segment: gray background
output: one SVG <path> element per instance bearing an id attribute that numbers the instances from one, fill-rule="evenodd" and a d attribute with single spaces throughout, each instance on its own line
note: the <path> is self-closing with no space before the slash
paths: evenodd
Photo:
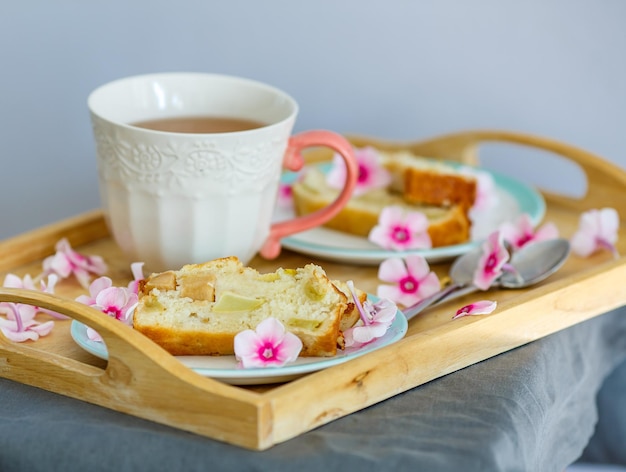
<path id="1" fill-rule="evenodd" d="M 416 140 L 442 133 L 473 128 L 496 128 L 529 132 L 569 142 L 626 167 L 626 2 L 622 0 L 423 0 L 207 1 L 111 0 L 96 2 L 73 0 L 28 0 L 3 3 L 0 12 L 0 104 L 0 137 L 2 172 L 0 191 L 0 237 L 7 237 L 99 206 L 93 140 L 85 101 L 92 88 L 122 76 L 161 71 L 201 71 L 241 75 L 274 84 L 296 97 L 302 107 L 295 131 L 318 128 L 404 140 Z M 567 168 L 556 177 L 547 172 L 562 165 L 546 158 L 493 148 L 485 149 L 485 166 L 505 169 L 533 183 L 580 192 L 583 184 L 575 170 Z"/>

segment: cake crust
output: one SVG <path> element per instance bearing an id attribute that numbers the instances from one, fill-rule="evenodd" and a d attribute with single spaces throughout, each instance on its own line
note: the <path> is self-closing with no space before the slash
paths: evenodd
<path id="1" fill-rule="evenodd" d="M 358 319 L 358 312 L 345 293 L 331 282 L 322 268 L 312 263 L 297 269 L 279 269 L 275 272 L 263 274 L 249 267 L 244 267 L 236 257 L 228 257 L 200 264 L 187 265 L 179 270 L 151 275 L 139 284 L 139 302 L 133 316 L 133 327 L 174 355 L 228 355 L 234 353 L 234 336 L 247 328 L 254 330 L 261 321 L 271 316 L 279 320 L 287 330 L 299 337 L 304 344 L 300 356 L 334 356 L 343 342 L 342 330 L 351 327 Z"/>
<path id="2" fill-rule="evenodd" d="M 367 237 L 371 231 L 378 223 L 380 214 L 385 207 L 392 206 L 398 206 L 407 211 L 420 211 L 428 218 L 429 225 L 427 230 L 433 247 L 439 247 L 467 242 L 470 238 L 471 222 L 468 213 L 468 208 L 461 204 L 453 204 L 445 206 L 411 203 L 401 194 L 395 192 L 389 188 L 379 188 L 351 198 L 347 205 L 333 218 L 323 226 L 339 231 L 363 237 Z M 299 215 L 309 214 L 328 206 L 336 197 L 338 192 L 327 185 L 324 174 L 318 169 L 314 167 L 308 170 L 304 177 L 292 185 L 292 190 L 295 212 Z"/>

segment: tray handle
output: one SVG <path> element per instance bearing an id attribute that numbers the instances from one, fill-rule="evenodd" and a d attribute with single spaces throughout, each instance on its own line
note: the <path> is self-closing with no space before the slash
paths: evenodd
<path id="1" fill-rule="evenodd" d="M 185 366 L 159 346 L 128 326 L 84 304 L 47 293 L 22 289 L 0 288 L 0 301 L 28 304 L 58 312 L 96 329 L 106 343 L 109 357 L 105 370 L 58 354 L 38 350 L 30 343 L 15 343 L 0 334 L 0 376 L 160 423 L 251 448 L 260 449 L 272 443 L 271 430 L 265 430 L 258 438 L 259 418 L 268 418 L 272 415 L 268 407 L 260 408 L 257 394 L 201 376 Z"/>
<path id="2" fill-rule="evenodd" d="M 54 363 L 62 368 L 69 369 L 84 377 L 83 381 L 93 382 L 109 382 L 118 380 L 123 384 L 125 376 L 145 377 L 151 375 L 167 377 L 172 381 L 181 381 L 204 389 L 203 382 L 208 380 L 185 367 L 174 357 L 155 343 L 130 327 L 111 317 L 105 315 L 98 310 L 76 301 L 40 291 L 0 287 L 0 302 L 10 302 L 31 305 L 50 310 L 67 316 L 95 329 L 102 337 L 106 345 L 108 353 L 107 369 L 101 369 L 57 354 L 40 351 L 31 343 L 14 343 L 0 333 L 0 354 L 8 352 L 43 359 L 54 359 Z"/>
<path id="3" fill-rule="evenodd" d="M 356 146 L 372 145 L 388 150 L 408 149 L 415 154 L 444 159 L 449 159 L 472 165 L 479 164 L 478 149 L 481 144 L 489 142 L 499 142 L 515 144 L 534 148 L 560 155 L 578 164 L 585 173 L 587 180 L 586 193 L 580 198 L 571 197 L 549 192 L 543 191 L 547 198 L 553 202 L 579 211 L 592 208 L 613 207 L 618 211 L 621 219 L 626 220 L 626 199 L 616 199 L 614 195 L 620 195 L 626 187 L 626 170 L 590 152 L 556 140 L 539 136 L 503 130 L 470 130 L 442 135 L 425 140 L 405 143 L 376 140 L 360 136 L 352 136 L 348 139 Z"/>

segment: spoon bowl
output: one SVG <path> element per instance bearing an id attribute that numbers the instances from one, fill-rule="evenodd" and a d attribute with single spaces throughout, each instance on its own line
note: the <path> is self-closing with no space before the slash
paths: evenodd
<path id="1" fill-rule="evenodd" d="M 536 242 L 524 246 L 521 250 L 514 252 L 511 258 L 511 265 L 515 267 L 522 279 L 522 283 L 517 287 L 515 283 L 511 281 L 510 274 L 503 274 L 501 285 L 510 288 L 521 288 L 536 284 L 542 281 L 560 269 L 567 259 L 570 253 L 570 244 L 567 239 L 559 238 Z"/>
<path id="2" fill-rule="evenodd" d="M 509 262 L 515 270 L 511 272 L 506 271 L 493 283 L 492 287 L 523 288 L 538 283 L 551 275 L 561 267 L 569 255 L 570 247 L 568 240 L 561 238 L 535 242 L 526 245 L 514 252 Z M 474 272 L 482 253 L 481 247 L 456 259 L 450 268 L 450 276 L 454 284 L 470 285 L 473 281 Z"/>
<path id="3" fill-rule="evenodd" d="M 542 281 L 558 270 L 568 258 L 570 251 L 570 245 L 568 240 L 560 238 L 530 243 L 514 252 L 509 262 L 513 269 L 512 271 L 505 271 L 490 287 L 500 287 L 512 289 L 518 289 L 527 287 Z M 402 311 L 409 320 L 429 307 L 479 290 L 473 283 L 474 274 L 483 251 L 481 246 L 457 258 L 453 263 L 450 270 L 451 285 L 422 300 L 416 304 Z"/>

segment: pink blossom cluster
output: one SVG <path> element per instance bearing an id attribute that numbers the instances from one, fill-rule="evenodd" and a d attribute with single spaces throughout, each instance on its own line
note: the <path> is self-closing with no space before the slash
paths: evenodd
<path id="1" fill-rule="evenodd" d="M 137 262 L 131 264 L 131 271 L 134 277 L 127 287 L 114 287 L 112 281 L 109 277 L 103 276 L 96 279 L 89 285 L 89 295 L 80 295 L 76 300 L 122 322 L 127 325 L 132 326 L 132 311 L 136 306 L 138 302 L 138 288 L 139 282 L 143 277 L 143 263 Z M 93 328 L 87 327 L 87 335 L 90 340 L 99 342 L 103 339 Z"/>
<path id="2" fill-rule="evenodd" d="M 50 333 L 54 325 L 53 321 L 40 322 L 34 319 L 39 312 L 44 311 L 50 315 L 57 318 L 65 318 L 64 316 L 35 306 L 18 303 L 8 302 L 0 302 L 0 313 L 5 316 L 0 318 L 0 331 L 10 340 L 16 342 L 23 342 L 29 340 L 34 341 L 38 340 L 40 336 L 45 336 Z M 14 274 L 7 274 L 3 284 L 4 287 L 32 290 L 38 290 L 33 280 L 28 274 L 23 279 Z M 55 274 L 49 274 L 47 283 L 41 281 L 40 286 L 41 290 L 47 293 L 54 293 L 54 287 L 59 277 Z"/>
<path id="3" fill-rule="evenodd" d="M 33 279 L 28 274 L 22 278 L 10 273 L 6 275 L 3 285 L 5 287 L 32 290 L 38 290 L 37 283 L 39 283 L 41 290 L 47 293 L 53 293 L 57 281 L 74 275 L 81 285 L 86 286 L 92 274 L 102 275 L 108 268 L 100 256 L 86 256 L 73 250 L 68 240 L 64 238 L 57 242 L 55 249 L 55 254 L 44 259 L 42 273 Z M 16 342 L 21 342 L 29 340 L 36 341 L 39 337 L 49 334 L 55 323 L 51 320 L 41 323 L 35 319 L 38 313 L 44 312 L 53 317 L 62 319 L 67 318 L 63 315 L 34 306 L 18 303 L 0 302 L 0 313 L 5 316 L 0 318 L 0 331 L 9 339 Z M 42 280 L 47 278 L 47 284 Z"/>
<path id="4" fill-rule="evenodd" d="M 619 221 L 619 216 L 616 210 L 612 208 L 603 208 L 601 209 L 594 209 L 584 212 L 579 219 L 579 227 L 571 239 L 572 249 L 576 254 L 582 257 L 588 257 L 598 251 L 605 249 L 611 252 L 615 259 L 620 257 L 615 245 L 618 239 Z"/>
<path id="5" fill-rule="evenodd" d="M 389 299 L 385 298 L 380 298 L 377 302 L 373 303 L 367 300 L 362 304 L 358 297 L 354 286 L 353 281 L 346 281 L 351 293 L 353 301 L 359 312 L 360 316 L 359 320 L 355 325 L 344 332 L 345 346 L 349 347 L 363 345 L 383 336 L 387 331 L 393 322 L 397 313 L 397 307 L 395 303 Z"/>

